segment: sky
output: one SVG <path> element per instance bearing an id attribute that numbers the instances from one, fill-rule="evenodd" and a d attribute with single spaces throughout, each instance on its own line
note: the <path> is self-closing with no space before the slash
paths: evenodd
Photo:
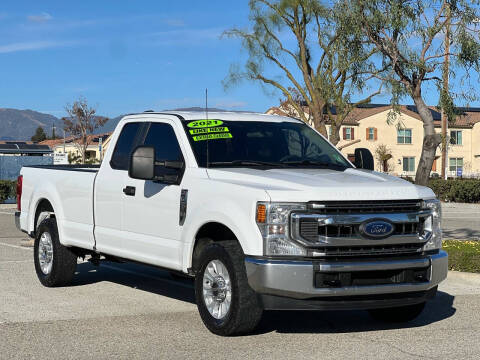
<path id="1" fill-rule="evenodd" d="M 226 91 L 222 84 L 232 63 L 244 63 L 247 56 L 238 40 L 221 38 L 222 32 L 233 27 L 245 29 L 249 26 L 248 0 L 171 1 L 163 0 L 88 0 L 78 1 L 52 0 L 10 1 L 0 3 L 0 107 L 31 109 L 60 117 L 65 115 L 64 107 L 81 96 L 97 107 L 99 114 L 111 117 L 149 109 L 160 110 L 204 105 L 205 87 L 209 92 L 209 106 L 233 110 L 248 110 L 262 112 L 278 104 L 281 94 L 263 90 L 259 83 L 244 82 Z M 425 95 L 429 104 L 437 104 L 436 92 L 432 89 Z M 373 100 L 384 103 L 391 101 L 387 93 Z"/>

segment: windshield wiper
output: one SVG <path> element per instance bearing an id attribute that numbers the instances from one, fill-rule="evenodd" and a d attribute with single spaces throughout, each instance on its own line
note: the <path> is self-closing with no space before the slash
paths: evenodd
<path id="1" fill-rule="evenodd" d="M 285 165 L 294 166 L 313 166 L 325 168 L 329 168 L 345 170 L 348 167 L 345 165 L 335 164 L 331 163 L 318 161 L 304 160 L 300 160 L 298 161 L 287 161 L 280 163 Z"/>
<path id="2" fill-rule="evenodd" d="M 234 161 L 216 162 L 209 162 L 208 165 L 211 166 L 258 166 L 277 167 L 283 167 L 282 163 L 277 163 L 260 161 L 248 160 L 232 160 Z"/>

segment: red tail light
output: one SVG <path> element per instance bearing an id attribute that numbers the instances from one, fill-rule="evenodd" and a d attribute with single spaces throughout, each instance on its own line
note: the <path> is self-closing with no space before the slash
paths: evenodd
<path id="1" fill-rule="evenodd" d="M 23 177 L 21 174 L 19 177 L 18 175 L 17 182 L 16 192 L 17 198 L 17 207 L 18 211 L 21 211 L 21 203 L 22 191 L 23 181 Z"/>

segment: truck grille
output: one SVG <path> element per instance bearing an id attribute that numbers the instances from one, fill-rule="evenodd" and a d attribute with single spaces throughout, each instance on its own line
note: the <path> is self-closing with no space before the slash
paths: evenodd
<path id="1" fill-rule="evenodd" d="M 387 201 L 345 201 L 309 202 L 307 205 L 308 210 L 313 213 L 330 215 L 333 214 L 349 214 L 356 213 L 354 214 L 377 213 L 407 213 L 419 211 L 421 208 L 421 200 L 391 200 Z"/>
<path id="2" fill-rule="evenodd" d="M 322 202 L 308 202 L 307 212 L 291 212 L 290 229 L 292 238 L 304 244 L 313 256 L 337 257 L 342 256 L 360 256 L 399 255 L 421 252 L 424 245 L 430 238 L 431 234 L 424 229 L 424 223 L 431 212 L 422 208 L 422 200 L 401 200 L 399 201 L 354 201 L 342 202 L 338 201 Z M 365 236 L 360 230 L 362 225 L 376 219 L 388 221 L 393 227 L 393 231 L 388 237 L 376 239 Z"/>
<path id="3" fill-rule="evenodd" d="M 313 219 L 302 219 L 300 222 L 300 235 L 305 239 L 312 242 L 316 242 L 319 235 L 326 237 L 348 238 L 359 237 L 358 230 L 358 225 L 319 225 L 318 222 Z M 395 229 L 392 235 L 411 235 L 418 234 L 421 227 L 421 223 L 398 223 L 394 225 Z"/>
<path id="4" fill-rule="evenodd" d="M 316 247 L 313 251 L 317 256 L 338 257 L 354 257 L 365 256 L 388 255 L 399 255 L 415 253 L 421 251 L 423 244 L 413 243 L 409 244 L 388 245 L 368 246 L 352 246 L 348 247 L 344 246 L 340 247 Z"/>

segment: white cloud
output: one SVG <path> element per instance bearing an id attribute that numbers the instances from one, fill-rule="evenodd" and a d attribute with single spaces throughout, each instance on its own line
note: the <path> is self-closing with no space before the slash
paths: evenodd
<path id="1" fill-rule="evenodd" d="M 38 23 L 42 23 L 47 22 L 53 19 L 53 17 L 49 14 L 45 12 L 43 12 L 39 14 L 31 15 L 27 16 L 27 19 L 32 22 Z"/>
<path id="2" fill-rule="evenodd" d="M 38 50 L 50 48 L 61 47 L 71 45 L 75 42 L 59 41 L 34 41 L 32 42 L 21 42 L 13 43 L 5 45 L 0 45 L 0 53 L 10 53 L 22 51 Z"/>
<path id="3" fill-rule="evenodd" d="M 163 21 L 165 22 L 164 23 L 170 26 L 175 27 L 182 27 L 186 25 L 184 21 L 181 19 L 167 19 Z"/>
<path id="4" fill-rule="evenodd" d="M 206 41 L 217 41 L 224 30 L 220 28 L 208 28 L 206 29 L 184 29 L 163 31 L 152 33 L 147 35 L 148 39 L 148 45 L 158 46 L 171 45 L 202 45 Z"/>
<path id="5" fill-rule="evenodd" d="M 215 104 L 215 107 L 220 108 L 245 108 L 247 104 L 246 102 L 242 101 L 220 101 Z"/>

